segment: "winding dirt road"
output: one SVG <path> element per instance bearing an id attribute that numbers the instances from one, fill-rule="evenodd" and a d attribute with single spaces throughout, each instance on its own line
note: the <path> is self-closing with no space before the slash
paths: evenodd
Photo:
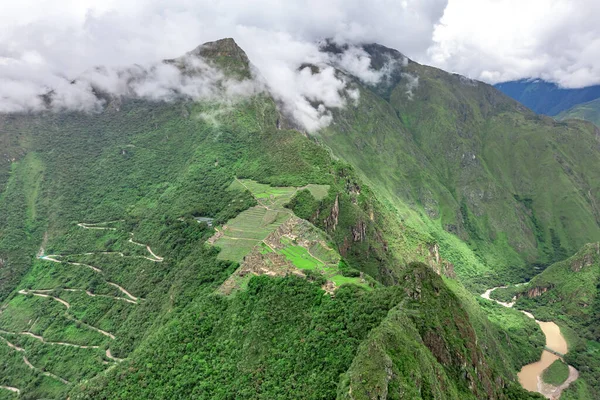
<path id="1" fill-rule="evenodd" d="M 66 385 L 70 385 L 70 382 L 65 379 L 58 376 L 49 372 L 41 370 L 30 363 L 26 356 L 23 356 L 23 360 L 26 365 L 31 369 L 35 370 L 41 373 L 41 374 L 59 381 Z"/>
<path id="2" fill-rule="evenodd" d="M 68 288 L 66 289 L 56 289 L 71 292 L 82 292 L 91 297 L 103 297 L 126 302 L 133 304 L 138 304 L 139 298 L 133 295 L 123 287 L 113 282 L 106 281 L 107 284 L 116 288 L 127 297 L 121 297 L 99 294 L 95 294 L 85 289 Z M 0 334 L 11 335 L 24 335 L 35 339 L 45 344 L 53 346 L 64 346 L 85 349 L 99 349 L 101 346 L 91 345 L 81 345 L 64 342 L 51 342 L 47 341 L 41 336 L 28 331 L 18 332 L 9 332 L 0 330 Z M 104 271 L 97 267 L 87 264 L 60 260 L 64 255 L 43 255 L 43 245 L 38 256 L 38 258 L 51 262 L 88 268 L 97 273 L 104 275 Z M 17 294 L 26 295 L 31 295 L 46 298 L 50 298 L 60 303 L 65 306 L 68 311 L 72 305 L 67 301 L 51 295 L 55 289 L 20 289 Z M 133 241 L 133 233 L 130 233 L 130 237 L 129 242 L 138 246 L 144 247 L 150 256 L 132 256 L 130 257 L 143 258 L 155 262 L 161 262 L 165 260 L 153 252 L 149 245 Z M 76 225 L 84 229 L 117 231 L 117 228 L 106 226 L 102 226 L 116 222 L 123 222 L 120 220 L 93 224 L 89 223 L 79 223 Z M 22 360 L 29 368 L 37 371 L 43 375 L 59 381 L 67 385 L 71 383 L 67 380 L 49 372 L 41 370 L 33 365 L 24 354 Z M 67 312 L 64 313 L 67 318 L 114 340 L 115 336 L 111 333 L 90 325 L 75 318 Z M 0 340 L 4 341 L 9 348 L 17 352 L 25 354 L 26 350 L 12 343 L 4 337 L 0 335 Z M 108 348 L 105 353 L 108 359 L 114 362 L 121 362 L 125 359 L 114 357 Z M 93 253 L 82 253 L 82 255 L 105 254 L 117 254 L 123 257 L 127 257 L 121 252 L 105 252 Z M 0 389 L 11 391 L 20 395 L 20 389 L 9 386 L 0 386 Z"/>
<path id="3" fill-rule="evenodd" d="M 25 290 L 21 290 L 17 293 L 24 295 L 31 295 L 46 298 L 51 298 L 56 301 L 64 305 L 67 309 L 71 309 L 71 305 L 66 301 L 56 297 L 42 293 L 38 291 L 33 290 L 29 291 Z"/>
<path id="4" fill-rule="evenodd" d="M 130 298 L 119 297 L 101 294 L 94 294 L 88 290 L 82 289 L 61 289 L 69 292 L 82 292 L 91 297 L 98 297 L 107 298 L 120 301 L 124 301 L 133 304 L 138 304 L 137 302 L 138 298 L 133 296 L 128 292 L 119 286 L 115 284 L 112 285 L 115 286 Z M 107 282 L 108 285 L 112 283 Z"/>
<path id="5" fill-rule="evenodd" d="M 105 353 L 106 357 L 116 362 L 120 362 L 124 361 L 124 359 L 118 358 L 113 356 L 110 349 L 107 349 Z"/>
<path id="6" fill-rule="evenodd" d="M 31 369 L 38 371 L 44 375 L 59 381 L 67 385 L 70 383 L 68 381 L 56 375 L 49 372 L 43 371 L 31 364 L 31 363 L 24 354 L 22 357 L 24 363 Z M 22 348 L 15 345 L 0 335 L 0 338 L 6 343 L 8 347 L 17 352 L 25 353 L 25 349 Z M 10 332 L 2 331 L 0 329 L 0 333 L 11 334 Z M 6 389 L 11 387 L 1 387 Z M 12 389 L 7 389 L 10 390 Z"/>

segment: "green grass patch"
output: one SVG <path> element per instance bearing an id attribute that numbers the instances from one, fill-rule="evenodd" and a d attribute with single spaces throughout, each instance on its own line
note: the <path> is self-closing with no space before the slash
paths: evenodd
<path id="1" fill-rule="evenodd" d="M 556 386 L 560 385 L 565 382 L 569 375 L 569 369 L 567 365 L 562 360 L 558 359 L 542 372 L 542 378 L 545 382 Z"/>
<path id="2" fill-rule="evenodd" d="M 312 195 L 316 200 L 320 200 L 324 199 L 327 195 L 330 187 L 329 185 L 322 185 L 310 184 L 305 187 L 305 188 L 309 190 Z"/>
<path id="3" fill-rule="evenodd" d="M 283 249 L 279 251 L 283 255 L 299 269 L 307 269 L 312 270 L 324 267 L 324 264 L 315 258 L 311 256 L 306 248 L 299 246 L 288 246 Z"/>

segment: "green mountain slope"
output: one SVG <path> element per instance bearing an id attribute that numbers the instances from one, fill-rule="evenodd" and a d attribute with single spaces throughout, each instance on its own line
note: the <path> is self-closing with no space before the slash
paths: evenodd
<path id="1" fill-rule="evenodd" d="M 600 98 L 592 101 L 576 105 L 569 109 L 562 112 L 555 117 L 559 120 L 577 119 L 588 121 L 594 124 L 598 127 L 600 127 Z"/>
<path id="2" fill-rule="evenodd" d="M 262 93 L 231 103 L 179 101 L 155 102 L 104 95 L 108 103 L 101 113 L 64 112 L 4 116 L 0 136 L 8 145 L 0 176 L 3 180 L 0 201 L 0 386 L 20 389 L 20 398 L 304 398 L 308 399 L 402 397 L 430 399 L 538 399 L 517 386 L 516 371 L 540 357 L 542 346 L 540 328 L 521 314 L 475 297 L 470 293 L 500 280 L 516 281 L 532 273 L 528 266 L 566 257 L 576 244 L 595 235 L 596 155 L 587 124 L 559 124 L 518 110 L 516 104 L 488 88 L 412 63 L 377 87 L 367 87 L 355 80 L 362 93 L 358 105 L 334 114 L 334 124 L 315 138 L 281 126 L 282 116 L 270 95 Z M 233 80 L 251 76 L 247 58 L 232 40 L 222 40 L 193 50 Z M 522 143 L 517 149 L 506 121 L 532 144 L 544 149 L 533 162 Z M 368 46 L 374 61 L 387 59 L 380 46 Z M 564 193 L 541 193 L 541 187 L 555 181 Z M 406 74 L 420 74 L 418 87 Z M 461 163 L 463 151 L 477 156 Z M 0 387 L 0 398 L 16 395 Z M 497 137 L 494 147 L 487 149 L 488 137 Z M 565 218 L 579 224 L 577 234 Z M 514 150 L 513 159 L 500 159 Z M 572 138 L 582 142 L 570 148 Z"/>
<path id="3" fill-rule="evenodd" d="M 600 195 L 600 155 L 597 136 L 592 126 L 575 121 L 561 122 L 534 114 L 488 85 L 409 61 L 400 74 L 375 87 L 355 82 L 360 89 L 361 99 L 357 106 L 342 110 L 335 115 L 335 122 L 318 136 L 337 155 L 354 165 L 359 175 L 392 204 L 412 226 L 423 226 L 441 247 L 441 254 L 456 265 L 456 273 L 467 284 L 480 289 L 491 282 L 508 281 L 530 276 L 540 268 L 574 253 L 584 244 L 600 237 L 598 200 Z M 399 52 L 380 46 L 368 46 L 364 48 L 373 58 L 394 59 L 400 64 L 404 58 Z M 468 244 L 472 252 L 462 251 L 457 255 L 456 236 Z"/>

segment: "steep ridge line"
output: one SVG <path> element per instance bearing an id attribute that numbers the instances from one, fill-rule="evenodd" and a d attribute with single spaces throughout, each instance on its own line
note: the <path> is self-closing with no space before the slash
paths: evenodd
<path id="1" fill-rule="evenodd" d="M 579 372 L 573 367 L 569 365 L 569 375 L 566 381 L 559 386 L 555 386 L 545 382 L 542 380 L 541 375 L 545 368 L 537 374 L 537 392 L 549 399 L 554 400 L 559 400 L 563 390 L 567 389 L 571 383 L 575 381 L 579 376 Z M 521 372 L 523 372 L 525 368 L 538 364 L 542 360 L 544 360 L 544 353 L 551 355 L 564 361 L 563 357 L 559 354 L 563 354 L 550 346 L 548 335 L 546 331 L 548 329 L 545 325 L 556 324 L 549 322 L 538 321 L 533 314 L 527 311 L 520 310 L 523 314 L 532 319 L 539 325 L 546 337 L 546 345 L 540 360 L 530 364 L 523 366 L 519 375 L 519 379 L 522 386 L 526 389 L 521 380 Z M 510 308 L 514 306 L 516 299 L 509 303 L 502 302 L 491 298 L 490 296 L 493 291 L 499 288 L 506 288 L 509 286 L 501 286 L 486 290 L 480 297 L 493 301 L 505 307 Z M 562 339 L 564 342 L 564 340 L 557 325 L 558 333 Z M 564 355 L 568 352 L 568 348 L 565 348 Z"/>

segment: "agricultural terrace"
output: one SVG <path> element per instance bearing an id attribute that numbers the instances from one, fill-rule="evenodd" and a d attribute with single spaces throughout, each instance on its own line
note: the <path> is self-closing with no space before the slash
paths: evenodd
<path id="1" fill-rule="evenodd" d="M 327 195 L 329 187 L 325 185 L 309 185 L 300 188 L 290 187 L 273 187 L 250 180 L 237 179 L 230 185 L 229 190 L 248 190 L 255 198 L 258 204 L 241 213 L 221 227 L 216 227 L 217 233 L 208 241 L 221 249 L 218 258 L 238 262 L 241 266 L 224 285 L 223 293 L 230 293 L 234 290 L 244 289 L 252 275 L 263 274 L 282 276 L 291 273 L 305 275 L 300 271 L 313 271 L 330 282 L 329 287 L 350 283 L 368 287 L 362 278 L 355 276 L 344 276 L 340 270 L 340 257 L 336 250 L 329 247 L 325 233 L 308 222 L 295 216 L 292 211 L 284 207 L 299 190 L 308 189 L 317 200 L 321 200 Z"/>

